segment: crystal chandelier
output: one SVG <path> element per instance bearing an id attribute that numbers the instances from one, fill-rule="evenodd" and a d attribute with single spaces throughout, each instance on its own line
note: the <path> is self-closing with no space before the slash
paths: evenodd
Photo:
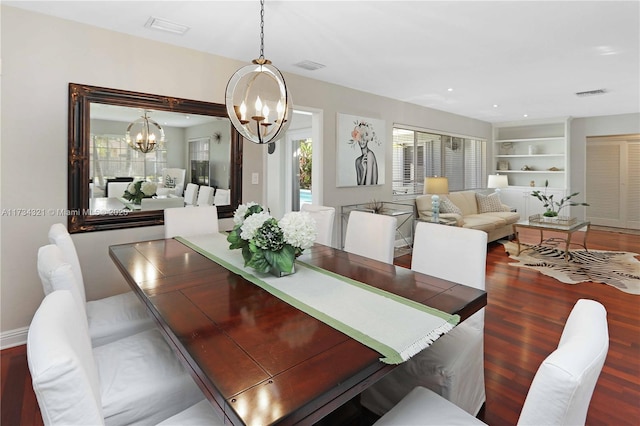
<path id="1" fill-rule="evenodd" d="M 164 131 L 160 125 L 149 117 L 146 110 L 145 110 L 142 117 L 129 124 L 126 130 L 126 141 L 131 148 L 146 154 L 154 150 L 158 144 L 162 144 L 165 138 Z M 157 130 L 159 133 L 159 140 L 153 130 Z M 135 139 L 132 139 L 131 134 L 137 132 Z"/>
<path id="2" fill-rule="evenodd" d="M 260 57 L 252 61 L 252 65 L 248 65 L 236 71 L 227 84 L 225 101 L 228 114 L 235 129 L 245 138 L 257 144 L 265 144 L 273 142 L 283 136 L 289 126 L 292 102 L 283 77 L 279 70 L 271 64 L 270 60 L 264 58 L 264 0 L 261 0 L 260 25 Z"/>

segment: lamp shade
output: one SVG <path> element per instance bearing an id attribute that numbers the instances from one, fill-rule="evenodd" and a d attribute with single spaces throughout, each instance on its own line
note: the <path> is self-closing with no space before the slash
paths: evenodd
<path id="1" fill-rule="evenodd" d="M 488 182 L 487 187 L 490 188 L 503 188 L 508 186 L 508 177 L 505 175 L 499 175 L 495 174 L 497 175 L 489 175 L 488 178 Z"/>
<path id="2" fill-rule="evenodd" d="M 423 193 L 426 194 L 448 194 L 449 192 L 448 183 L 448 179 L 445 177 L 426 177 L 424 182 L 424 186 Z"/>

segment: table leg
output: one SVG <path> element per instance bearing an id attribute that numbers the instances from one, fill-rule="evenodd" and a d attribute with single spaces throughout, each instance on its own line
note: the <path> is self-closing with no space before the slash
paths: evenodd
<path id="1" fill-rule="evenodd" d="M 588 252 L 587 243 L 586 245 L 587 238 L 590 228 L 590 223 L 588 223 L 587 226 L 587 228 L 584 234 L 583 243 L 584 250 Z"/>
<path id="2" fill-rule="evenodd" d="M 571 232 L 567 232 L 567 236 L 565 248 L 565 252 L 564 257 L 565 257 L 565 261 L 567 261 L 569 256 L 569 247 L 571 243 L 571 238 L 572 234 Z"/>
<path id="3" fill-rule="evenodd" d="M 519 256 L 521 251 L 520 241 L 519 236 L 517 229 L 517 225 L 514 224 L 513 227 L 513 231 L 517 244 L 518 250 L 516 256 Z"/>

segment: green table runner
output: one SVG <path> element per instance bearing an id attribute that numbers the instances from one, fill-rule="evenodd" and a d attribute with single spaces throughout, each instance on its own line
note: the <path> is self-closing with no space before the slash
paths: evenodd
<path id="1" fill-rule="evenodd" d="M 297 260 L 294 274 L 279 278 L 245 267 L 240 250 L 229 250 L 225 236 L 221 234 L 209 234 L 185 238 L 175 237 L 179 241 L 217 263 L 257 285 L 282 300 L 382 354 L 381 361 L 390 364 L 399 364 L 427 347 L 440 336 L 451 330 L 459 321 L 459 315 L 452 315 L 385 291 Z"/>

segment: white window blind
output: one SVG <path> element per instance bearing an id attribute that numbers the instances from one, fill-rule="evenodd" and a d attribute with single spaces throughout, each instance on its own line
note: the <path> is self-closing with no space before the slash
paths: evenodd
<path id="1" fill-rule="evenodd" d="M 393 128 L 393 188 L 394 194 L 422 194 L 425 176 L 446 176 L 449 180 L 449 191 L 482 188 L 486 179 L 486 141 L 479 139 L 475 139 L 404 128 L 397 126 Z"/>
<path id="2" fill-rule="evenodd" d="M 90 139 L 90 149 L 92 158 L 90 162 L 90 175 L 99 186 L 103 186 L 103 182 L 107 178 L 128 176 L 142 178 L 145 172 L 145 159 L 146 165 L 147 179 L 154 180 L 159 176 L 167 164 L 166 143 L 152 152 L 145 154 L 131 148 L 122 135 L 111 135 L 107 134 L 97 135 L 91 134 Z"/>

